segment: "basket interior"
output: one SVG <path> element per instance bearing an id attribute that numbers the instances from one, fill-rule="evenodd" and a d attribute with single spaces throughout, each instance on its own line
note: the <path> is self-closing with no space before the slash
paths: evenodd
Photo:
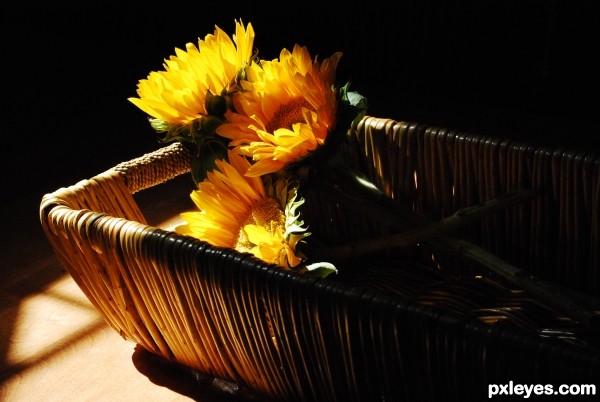
<path id="1" fill-rule="evenodd" d="M 482 249 L 512 269 L 515 277 L 534 277 L 535 281 L 525 283 L 501 274 L 458 249 L 447 251 L 436 238 L 409 247 L 386 250 L 357 260 L 344 260 L 339 277 L 347 283 L 364 286 L 468 317 L 475 317 L 486 324 L 516 328 L 544 338 L 556 338 L 563 342 L 589 345 L 596 350 L 600 345 L 599 329 L 600 249 L 600 155 L 590 153 L 531 146 L 527 144 L 462 133 L 437 127 L 368 117 L 350 135 L 351 148 L 343 156 L 344 161 L 352 160 L 355 167 L 388 196 L 421 216 L 437 221 L 451 215 L 457 210 L 479 204 L 512 191 L 526 189 L 533 192 L 534 199 L 503 210 L 455 231 L 452 238 Z M 385 235 L 386 230 L 356 208 L 352 209 L 316 191 L 309 191 L 306 216 L 313 233 L 333 246 Z M 578 315 L 584 309 L 585 316 Z"/>

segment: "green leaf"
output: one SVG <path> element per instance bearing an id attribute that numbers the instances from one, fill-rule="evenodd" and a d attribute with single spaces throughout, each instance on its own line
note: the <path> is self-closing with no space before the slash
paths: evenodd
<path id="1" fill-rule="evenodd" d="M 207 177 L 207 173 L 216 168 L 216 160 L 227 160 L 227 156 L 228 140 L 218 136 L 204 136 L 198 141 L 196 151 L 193 156 L 191 170 L 193 179 L 196 184 L 197 185 Z"/>
<path id="2" fill-rule="evenodd" d="M 368 99 L 357 92 L 349 91 L 350 84 L 349 82 L 339 89 L 340 103 L 336 125 L 341 123 L 343 127 L 354 128 L 367 113 L 368 105 Z"/>
<path id="3" fill-rule="evenodd" d="M 326 262 L 318 262 L 303 266 L 300 270 L 300 272 L 308 273 L 314 275 L 324 278 L 331 274 L 337 274 L 338 270 L 333 264 Z"/>

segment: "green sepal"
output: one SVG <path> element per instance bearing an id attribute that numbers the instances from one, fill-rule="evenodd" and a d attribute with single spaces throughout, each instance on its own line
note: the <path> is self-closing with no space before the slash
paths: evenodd
<path id="1" fill-rule="evenodd" d="M 207 116 L 223 116 L 229 107 L 230 101 L 228 96 L 218 95 L 214 95 L 209 91 L 207 91 L 205 101 L 205 105 L 207 112 Z"/>
<path id="2" fill-rule="evenodd" d="M 228 139 L 215 135 L 208 135 L 206 136 L 199 136 L 196 145 L 196 150 L 193 155 L 191 167 L 192 179 L 197 185 L 205 179 L 206 179 L 208 173 L 216 168 L 216 160 L 227 160 Z"/>
<path id="3" fill-rule="evenodd" d="M 368 103 L 368 99 L 357 92 L 350 91 L 350 82 L 338 89 L 338 109 L 336 117 L 336 122 L 333 131 L 328 134 L 325 142 L 324 147 L 336 147 L 345 140 L 348 130 L 354 129 L 357 125 L 367 113 Z"/>
<path id="4" fill-rule="evenodd" d="M 350 84 L 349 82 L 339 89 L 340 103 L 340 109 L 338 112 L 338 121 L 341 121 L 343 125 L 353 129 L 366 114 L 368 109 L 368 99 L 359 93 L 349 90 Z M 348 119 L 351 122 L 348 124 Z"/>
<path id="5" fill-rule="evenodd" d="M 159 142 L 164 143 L 168 143 L 177 141 L 191 143 L 193 142 L 193 126 L 172 125 L 161 119 L 153 118 L 149 118 L 151 127 L 156 131 Z"/>
<path id="6" fill-rule="evenodd" d="M 216 129 L 225 121 L 224 117 L 215 115 L 206 115 L 185 126 L 171 125 L 159 119 L 150 119 L 151 126 L 159 133 L 159 141 L 165 143 L 177 141 L 179 142 L 192 144 L 194 148 L 192 156 L 191 171 L 193 180 L 197 185 L 207 177 L 207 173 L 216 167 L 215 161 L 219 159 L 227 159 L 227 153 L 229 140 L 216 134 Z M 216 108 L 222 107 L 225 100 L 223 97 L 213 96 L 214 104 L 212 105 Z"/>

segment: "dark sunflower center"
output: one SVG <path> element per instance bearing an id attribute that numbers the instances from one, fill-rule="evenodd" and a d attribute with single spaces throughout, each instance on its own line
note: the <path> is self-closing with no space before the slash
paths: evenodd
<path id="1" fill-rule="evenodd" d="M 274 234 L 278 227 L 283 233 L 285 230 L 285 216 L 278 203 L 274 198 L 266 197 L 255 203 L 250 209 L 246 218 L 241 223 L 237 241 L 234 248 L 239 251 L 249 251 L 254 246 L 248 239 L 244 229 L 246 225 L 252 224 L 264 227 L 269 233 Z"/>
<path id="2" fill-rule="evenodd" d="M 283 128 L 291 129 L 294 123 L 298 123 L 303 121 L 302 108 L 310 106 L 304 97 L 294 99 L 288 103 L 281 105 L 270 120 L 266 127 L 266 132 L 273 133 L 276 129 Z"/>

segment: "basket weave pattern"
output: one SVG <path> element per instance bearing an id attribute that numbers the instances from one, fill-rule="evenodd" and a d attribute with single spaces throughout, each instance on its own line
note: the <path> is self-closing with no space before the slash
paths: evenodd
<path id="1" fill-rule="evenodd" d="M 600 154 L 532 146 L 524 143 L 462 133 L 446 129 L 419 124 L 402 123 L 386 119 L 366 118 L 355 133 L 363 159 L 361 165 L 373 182 L 391 197 L 411 206 L 415 212 L 433 218 L 444 218 L 460 208 L 468 207 L 519 189 L 531 189 L 536 196 L 532 202 L 482 220 L 481 225 L 471 225 L 460 234 L 482 246 L 527 272 L 600 297 Z"/>
<path id="2" fill-rule="evenodd" d="M 109 325 L 127 339 L 160 356 L 217 377 L 238 382 L 279 400 L 451 400 L 458 396 L 463 400 L 480 400 L 486 384 L 517 379 L 539 382 L 582 383 L 600 378 L 600 352 L 592 345 L 541 339 L 529 333 L 495 326 L 414 300 L 336 280 L 321 279 L 283 271 L 249 256 L 148 225 L 132 194 L 189 172 L 189 153 L 179 144 L 174 144 L 42 197 L 40 209 L 41 224 L 59 259 Z M 461 230 L 460 235 L 484 247 L 523 270 L 593 296 L 600 295 L 600 156 L 541 148 L 416 124 L 366 117 L 351 136 L 357 145 L 356 164 L 392 198 L 410 206 L 415 212 L 437 220 L 457 210 L 520 188 L 531 188 L 537 196 L 533 202 L 507 210 Z M 307 218 L 313 232 L 334 242 L 355 239 L 375 231 L 368 221 L 326 203 L 308 203 Z M 437 263 L 443 272 L 457 266 L 456 256 L 439 256 Z"/>

